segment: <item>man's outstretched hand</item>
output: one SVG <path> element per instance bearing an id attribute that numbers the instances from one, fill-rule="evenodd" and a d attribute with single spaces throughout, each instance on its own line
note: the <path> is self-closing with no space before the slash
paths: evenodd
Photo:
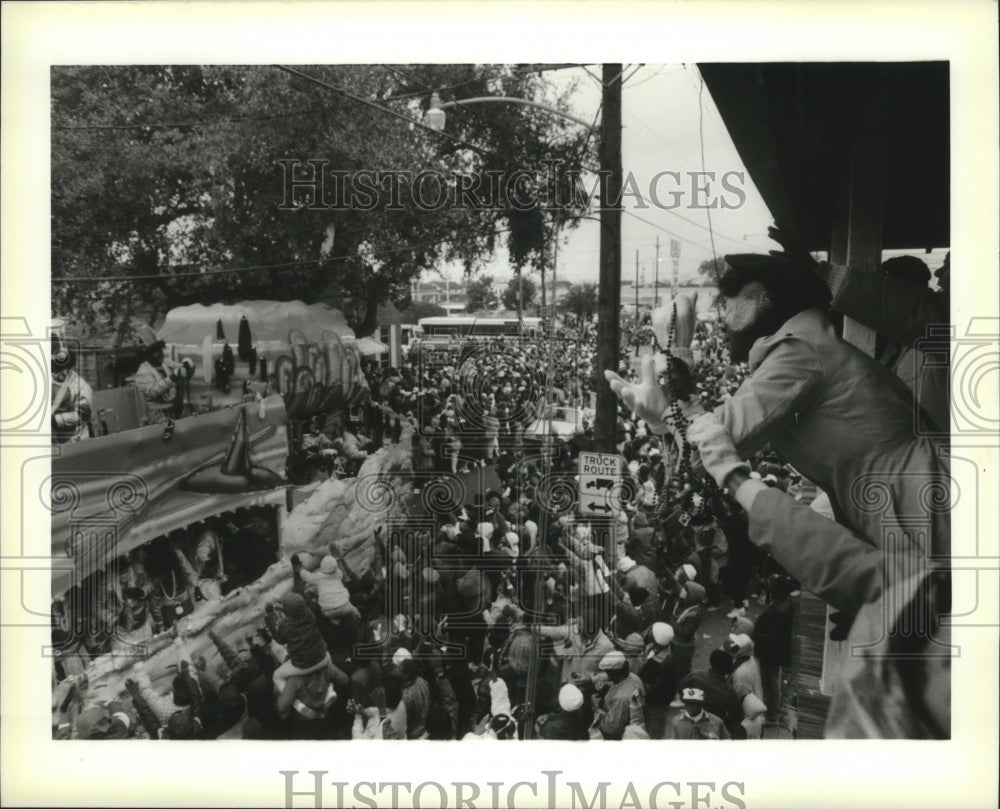
<path id="1" fill-rule="evenodd" d="M 648 355 L 641 359 L 639 376 L 635 383 L 628 383 L 613 371 L 605 370 L 604 374 L 616 396 L 640 418 L 645 420 L 650 430 L 655 433 L 661 435 L 666 432 L 667 426 L 663 418 L 669 403 L 658 382 L 654 356 Z"/>

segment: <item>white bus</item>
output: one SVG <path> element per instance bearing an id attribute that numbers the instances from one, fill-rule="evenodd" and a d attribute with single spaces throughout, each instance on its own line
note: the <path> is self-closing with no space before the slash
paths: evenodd
<path id="1" fill-rule="evenodd" d="M 431 339 L 436 338 L 464 339 L 477 337 L 520 336 L 539 338 L 544 337 L 544 328 L 542 319 L 537 317 L 476 317 L 470 316 L 452 317 L 430 317 L 419 319 L 419 325 L 425 338 Z"/>

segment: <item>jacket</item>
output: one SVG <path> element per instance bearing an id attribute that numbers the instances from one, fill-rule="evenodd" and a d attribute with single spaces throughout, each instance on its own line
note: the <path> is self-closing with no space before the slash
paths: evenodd
<path id="1" fill-rule="evenodd" d="M 733 687 L 741 699 L 752 693 L 763 702 L 763 690 L 759 664 L 756 658 L 751 655 L 746 657 L 739 658 L 732 674 L 732 681 Z"/>
<path id="2" fill-rule="evenodd" d="M 697 719 L 691 719 L 684 710 L 675 718 L 672 728 L 672 738 L 682 740 L 730 739 L 730 735 L 721 719 L 704 709 Z"/>
<path id="3" fill-rule="evenodd" d="M 319 606 L 324 613 L 334 610 L 340 610 L 347 606 L 350 602 L 349 592 L 343 582 L 343 573 L 339 569 L 335 572 L 330 574 L 319 571 L 310 571 L 300 568 L 299 575 L 305 582 L 316 586 Z"/>
<path id="4" fill-rule="evenodd" d="M 635 674 L 630 672 L 624 680 L 611 686 L 603 700 L 603 714 L 597 722 L 597 726 L 604 739 L 615 740 L 621 739 L 625 729 L 630 723 L 630 706 L 633 696 L 636 696 L 640 707 L 644 700 L 645 689 L 641 679 Z"/>
<path id="5" fill-rule="evenodd" d="M 754 653 L 761 662 L 777 666 L 790 666 L 792 662 L 793 622 L 793 602 L 786 600 L 769 604 L 758 617 L 754 625 Z"/>
<path id="6" fill-rule="evenodd" d="M 165 359 L 161 370 L 156 368 L 148 361 L 142 362 L 134 375 L 134 384 L 143 395 L 147 402 L 159 404 L 169 403 L 173 400 L 176 388 L 170 376 L 173 365 Z"/>
<path id="7" fill-rule="evenodd" d="M 322 662 L 328 652 L 327 647 L 317 626 L 315 618 L 302 597 L 294 593 L 284 595 L 282 602 L 284 616 L 280 621 L 271 613 L 266 614 L 265 621 L 274 639 L 286 647 L 290 661 L 296 668 L 306 669 Z M 295 600 L 289 597 L 295 595 Z"/>
<path id="8" fill-rule="evenodd" d="M 742 735 L 738 730 L 744 717 L 741 694 L 721 675 L 709 669 L 692 672 L 684 677 L 677 686 L 678 690 L 691 687 L 701 689 L 704 694 L 704 710 L 720 718 L 732 736 Z"/>
<path id="9" fill-rule="evenodd" d="M 694 647 L 697 630 L 700 625 L 702 614 L 701 603 L 704 599 L 705 591 L 703 587 L 693 582 L 689 582 L 684 585 L 687 594 L 684 600 L 677 605 L 673 626 L 675 634 L 671 645 L 681 647 Z"/>
<path id="10" fill-rule="evenodd" d="M 562 660 L 561 683 L 574 681 L 574 674 L 580 677 L 588 677 L 597 673 L 599 664 L 603 656 L 615 648 L 613 643 L 601 629 L 590 640 L 581 635 L 579 623 L 572 623 L 560 626 L 540 626 L 540 637 L 555 640 L 553 654 Z"/>
<path id="11" fill-rule="evenodd" d="M 430 708 L 430 689 L 428 683 L 421 677 L 417 676 L 414 681 L 404 687 L 402 701 L 405 706 L 407 721 L 406 738 L 411 739 L 417 739 L 423 737 L 426 732 L 426 721 Z"/>
<path id="12" fill-rule="evenodd" d="M 877 547 L 838 523 L 821 515 L 779 490 L 770 488 L 760 481 L 748 480 L 736 492 L 737 501 L 748 511 L 749 535 L 754 544 L 771 554 L 784 569 L 802 583 L 803 588 L 816 595 L 835 608 L 853 614 L 866 604 L 878 598 L 882 593 L 885 555 Z"/>
<path id="13" fill-rule="evenodd" d="M 950 515 L 948 509 L 924 502 L 923 490 L 941 484 L 948 472 L 931 439 L 914 435 L 914 404 L 908 389 L 892 372 L 837 336 L 825 313 L 813 308 L 791 317 L 774 335 L 757 340 L 749 354 L 751 373 L 733 396 L 714 410 L 743 458 L 770 442 L 801 474 L 829 493 L 837 519 L 880 548 L 889 532 L 901 537 L 900 521 L 914 516 L 928 518 L 933 553 L 945 555 L 950 551 Z"/>

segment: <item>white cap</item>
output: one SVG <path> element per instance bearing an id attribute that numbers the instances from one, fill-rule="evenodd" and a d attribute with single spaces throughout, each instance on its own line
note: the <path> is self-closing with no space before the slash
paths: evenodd
<path id="1" fill-rule="evenodd" d="M 617 564 L 618 572 L 625 573 L 637 566 L 637 563 L 632 559 L 626 555 L 620 558 Z"/>
<path id="2" fill-rule="evenodd" d="M 697 574 L 697 570 L 692 564 L 688 563 L 683 565 L 682 569 L 687 578 L 692 581 L 696 578 Z"/>
<path id="3" fill-rule="evenodd" d="M 404 647 L 400 647 L 393 655 L 392 659 L 393 665 L 400 666 L 403 661 L 411 659 L 412 655 L 409 650 Z"/>
<path id="4" fill-rule="evenodd" d="M 570 683 L 562 686 L 559 692 L 558 699 L 560 707 L 565 711 L 569 712 L 574 711 L 582 707 L 584 700 L 583 694 L 577 686 Z"/>
<path id="5" fill-rule="evenodd" d="M 651 631 L 654 641 L 661 646 L 666 646 L 670 644 L 674 637 L 674 630 L 668 623 L 662 622 L 657 622 L 652 625 Z"/>
<path id="6" fill-rule="evenodd" d="M 623 668 L 627 661 L 624 654 L 620 651 L 616 649 L 604 655 L 599 664 L 599 669 L 602 671 L 617 670 Z"/>

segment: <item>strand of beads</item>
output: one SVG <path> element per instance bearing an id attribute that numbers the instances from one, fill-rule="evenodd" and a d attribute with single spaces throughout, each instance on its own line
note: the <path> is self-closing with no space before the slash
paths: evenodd
<path id="1" fill-rule="evenodd" d="M 677 469 L 677 475 L 672 477 L 669 486 L 665 486 L 661 498 L 680 505 L 694 516 L 704 518 L 709 517 L 709 497 L 704 486 L 704 481 L 694 474 L 691 462 L 691 446 L 687 439 L 687 430 L 689 422 L 682 412 L 678 399 L 674 392 L 672 368 L 673 362 L 671 351 L 676 335 L 677 308 L 675 301 L 672 305 L 672 315 L 666 346 L 661 348 L 666 356 L 667 364 L 664 387 L 670 410 L 670 421 L 676 434 L 680 439 L 680 457 Z"/>

